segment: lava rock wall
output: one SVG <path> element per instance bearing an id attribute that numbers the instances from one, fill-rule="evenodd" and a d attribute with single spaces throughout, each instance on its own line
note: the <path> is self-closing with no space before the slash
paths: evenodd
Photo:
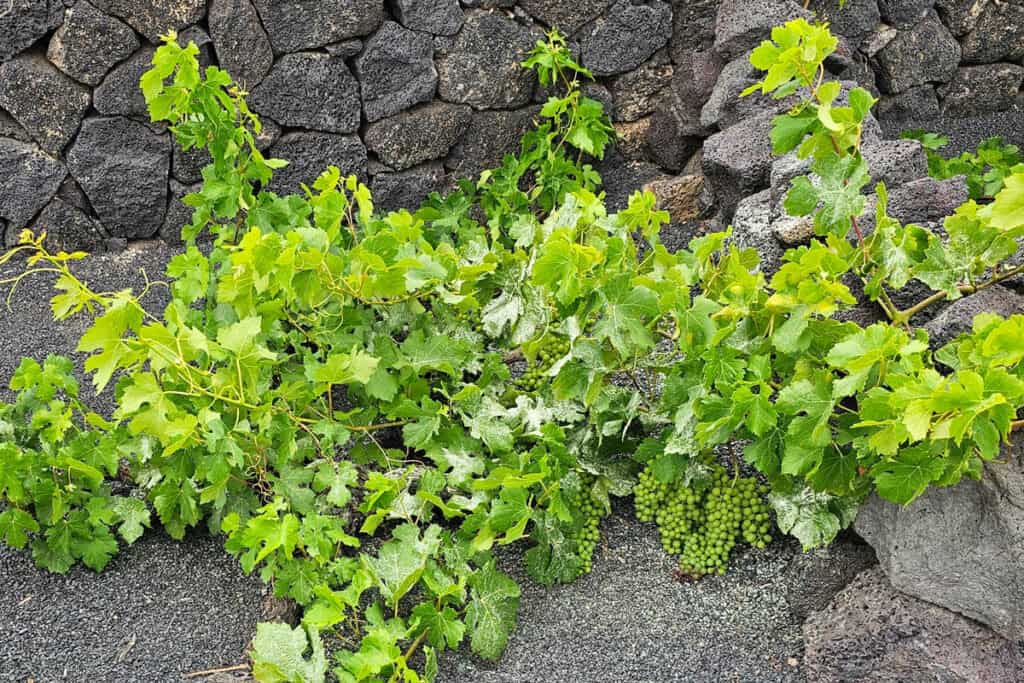
<path id="1" fill-rule="evenodd" d="M 120 247 L 128 240 L 159 237 L 174 242 L 189 213 L 179 200 L 200 182 L 205 153 L 178 151 L 164 127 L 150 124 L 138 85 L 161 35 L 171 29 L 200 46 L 202 61 L 224 66 L 250 93 L 251 106 L 264 120 L 263 149 L 292 163 L 273 180 L 274 192 L 293 192 L 331 163 L 368 181 L 380 208 L 415 207 L 429 192 L 450 187 L 454 178 L 473 176 L 516 149 L 520 135 L 530 128 L 544 96 L 533 74 L 518 65 L 547 27 L 554 26 L 570 36 L 574 50 L 597 77 L 587 94 L 605 102 L 622 140 L 599 164 L 612 206 L 621 206 L 631 190 L 648 183 L 666 189 L 668 203 L 694 214 L 729 220 L 740 200 L 769 186 L 771 161 L 766 145 L 770 115 L 786 105 L 766 98 L 738 98 L 738 93 L 756 79 L 746 55 L 777 24 L 797 16 L 826 18 L 843 40 L 828 65 L 835 77 L 861 84 L 880 95 L 879 116 L 971 115 L 1010 108 L 1019 101 L 1024 69 L 1024 4 L 1016 0 L 849 0 L 841 11 L 838 0 L 811 0 L 807 9 L 791 0 L 151 0 L 0 0 L 0 230 L 10 245 L 24 226 L 48 231 L 55 246 L 95 251 Z M 740 125 L 728 139 L 716 138 L 711 152 L 728 166 L 739 156 L 747 166 L 736 171 L 713 161 L 708 186 L 701 182 L 701 150 L 709 136 Z"/>

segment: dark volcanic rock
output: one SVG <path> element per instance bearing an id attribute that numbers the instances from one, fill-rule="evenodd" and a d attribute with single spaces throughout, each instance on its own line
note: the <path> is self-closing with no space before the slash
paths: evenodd
<path id="1" fill-rule="evenodd" d="M 831 31 L 836 35 L 844 37 L 852 49 L 856 50 L 874 30 L 878 24 L 880 17 L 878 2 L 874 0 L 848 0 L 841 8 L 838 0 L 810 0 L 809 9 L 814 12 L 820 20 L 828 22 Z"/>
<path id="2" fill-rule="evenodd" d="M 455 144 L 445 162 L 445 167 L 451 171 L 454 177 L 475 179 L 481 171 L 500 165 L 505 154 L 518 152 L 520 140 L 525 133 L 532 129 L 534 117 L 539 113 L 540 107 L 530 107 L 525 109 L 510 111 L 474 111 L 467 128 Z"/>
<path id="3" fill-rule="evenodd" d="M 0 65 L 0 107 L 9 112 L 18 123 L 50 154 L 59 155 L 67 143 L 75 134 L 90 103 L 90 91 L 56 69 L 39 54 L 24 54 Z"/>
<path id="4" fill-rule="evenodd" d="M 453 35 L 458 32 L 465 18 L 458 0 L 394 0 L 393 9 L 396 19 L 407 28 L 436 35 Z"/>
<path id="5" fill-rule="evenodd" d="M 35 144 L 0 137 L 0 188 L 0 215 L 9 222 L 11 228 L 18 230 L 26 226 L 31 219 L 54 195 L 67 173 L 62 163 L 41 151 Z"/>
<path id="6" fill-rule="evenodd" d="M 0 12 L 0 61 L 4 61 L 31 46 L 49 31 L 59 25 L 63 19 L 64 6 L 61 0 L 8 0 L 0 5 L 5 10 Z"/>
<path id="7" fill-rule="evenodd" d="M 862 681 L 877 683 L 923 683 L 928 680 L 949 683 L 1013 683 L 1020 680 L 1024 659 L 1018 646 L 974 622 L 936 606 L 903 594 L 893 588 L 880 568 L 872 568 L 863 572 L 839 594 L 827 609 L 813 613 L 804 624 L 806 647 L 804 662 L 807 680 L 817 683 L 852 683 Z M 920 538 L 934 548 L 934 538 Z"/>
<path id="8" fill-rule="evenodd" d="M 768 95 L 757 93 L 741 96 L 745 89 L 759 80 L 763 74 L 750 64 L 749 55 L 744 54 L 725 65 L 710 96 L 701 111 L 700 121 L 702 125 L 710 129 L 725 129 L 743 119 L 755 114 L 765 112 L 780 112 L 790 106 L 790 100 L 777 100 Z"/>
<path id="9" fill-rule="evenodd" d="M 716 16 L 714 48 L 727 59 L 733 59 L 753 48 L 769 36 L 773 27 L 800 17 L 811 19 L 811 14 L 793 0 L 723 0 Z"/>
<path id="10" fill-rule="evenodd" d="M 829 546 L 808 551 L 794 557 L 786 571 L 788 582 L 787 600 L 794 618 L 802 622 L 813 612 L 826 608 L 836 595 L 842 590 L 861 572 L 878 563 L 872 548 L 850 533 L 839 537 Z"/>
<path id="11" fill-rule="evenodd" d="M 933 11 L 921 22 L 911 30 L 900 31 L 875 57 L 878 74 L 878 84 L 882 91 L 888 93 L 901 93 L 910 88 L 934 81 L 947 81 L 956 73 L 961 51 L 960 46 Z"/>
<path id="12" fill-rule="evenodd" d="M 609 75 L 626 72 L 636 68 L 667 43 L 671 35 L 671 6 L 659 0 L 646 4 L 634 4 L 628 0 L 619 0 L 600 17 L 580 36 L 583 65 L 592 70 L 595 75 Z"/>
<path id="13" fill-rule="evenodd" d="M 1016 292 L 1001 285 L 995 285 L 973 294 L 954 301 L 933 319 L 924 325 L 929 334 L 931 346 L 936 349 L 940 348 L 962 334 L 971 332 L 974 318 L 980 313 L 992 313 L 1005 317 L 1018 314 L 1024 314 L 1024 297 Z"/>
<path id="14" fill-rule="evenodd" d="M 732 241 L 737 247 L 754 249 L 760 257 L 760 269 L 769 279 L 781 265 L 785 248 L 777 239 L 771 225 L 772 203 L 770 190 L 765 190 L 741 199 L 730 222 L 733 229 Z"/>
<path id="15" fill-rule="evenodd" d="M 95 252 L 104 250 L 107 237 L 98 223 L 84 213 L 77 207 L 55 196 L 44 208 L 31 226 L 36 235 L 45 230 L 47 237 L 44 243 L 53 253 L 59 250 Z M 9 240 L 7 246 L 14 246 Z"/>
<path id="16" fill-rule="evenodd" d="M 142 124 L 122 117 L 89 118 L 83 123 L 81 132 L 67 154 L 68 168 L 84 190 L 107 232 L 112 236 L 132 239 L 150 237 L 156 234 L 162 225 L 166 209 L 170 160 L 170 143 L 167 135 L 158 135 Z"/>
<path id="17" fill-rule="evenodd" d="M 105 12 L 123 19 L 151 42 L 155 44 L 159 42 L 160 36 L 171 30 L 178 30 L 196 23 L 204 16 L 206 8 L 206 0 L 91 0 L 95 6 Z"/>
<path id="18" fill-rule="evenodd" d="M 433 102 L 371 124 L 365 132 L 364 139 L 368 150 L 376 153 L 381 162 L 396 170 L 404 170 L 425 161 L 445 157 L 458 137 L 469 124 L 471 116 L 470 107 L 439 102 Z"/>
<path id="19" fill-rule="evenodd" d="M 612 4 L 615 0 L 579 0 L 575 2 L 567 2 L 563 0 L 520 0 L 518 4 L 533 17 L 547 26 L 556 28 L 564 34 L 571 35 L 575 33 L 588 22 L 596 18 Z"/>
<path id="20" fill-rule="evenodd" d="M 923 85 L 908 89 L 904 92 L 894 95 L 883 95 L 875 109 L 880 117 L 925 119 L 940 116 L 940 111 L 938 99 L 934 86 L 929 85 Z"/>
<path id="21" fill-rule="evenodd" d="M 328 54 L 345 59 L 358 55 L 362 50 L 364 45 L 363 41 L 357 38 L 354 38 L 330 44 L 324 47 Z"/>
<path id="22" fill-rule="evenodd" d="M 4 110 L 0 108 L 0 138 L 9 138 L 25 142 L 32 142 L 32 137 L 19 123 Z"/>
<path id="23" fill-rule="evenodd" d="M 385 212 L 396 211 L 400 209 L 415 211 L 431 192 L 442 192 L 447 185 L 447 176 L 442 164 L 434 162 L 396 173 L 385 172 L 376 174 L 370 183 L 375 208 Z"/>
<path id="24" fill-rule="evenodd" d="M 972 116 L 988 112 L 1007 110 L 1012 107 L 1019 93 L 1021 84 L 1024 79 L 1024 67 L 1006 63 L 961 67 L 951 81 L 937 90 L 942 99 L 942 108 L 949 115 L 959 117 Z"/>
<path id="25" fill-rule="evenodd" d="M 1001 61 L 1020 61 L 1024 56 L 1024 4 L 1012 1 L 998 2 L 991 0 L 985 7 L 972 31 L 965 36 L 962 43 L 963 49 L 962 62 L 974 64 Z"/>
<path id="26" fill-rule="evenodd" d="M 884 182 L 887 188 L 891 189 L 911 181 L 927 177 L 928 173 L 927 156 L 921 144 L 915 140 L 872 140 L 862 145 L 862 153 L 871 173 L 871 180 L 865 190 L 871 191 L 878 182 Z"/>
<path id="27" fill-rule="evenodd" d="M 1018 433 L 1010 445 L 1004 446 L 999 461 L 984 464 L 980 481 L 965 478 L 952 487 L 932 487 L 908 506 L 902 507 L 873 496 L 862 506 L 855 521 L 856 531 L 874 547 L 881 565 L 893 585 L 902 591 L 982 622 L 1004 637 L 1016 640 L 1024 639 L 1024 443 Z"/>
<path id="28" fill-rule="evenodd" d="M 612 116 L 615 121 L 631 122 L 648 115 L 654 111 L 661 97 L 663 90 L 670 85 L 673 75 L 673 65 L 664 51 L 660 51 L 653 58 L 632 71 L 618 76 L 610 80 L 609 86 L 613 101 Z"/>
<path id="29" fill-rule="evenodd" d="M 307 52 L 284 55 L 251 94 L 250 103 L 253 110 L 270 118 L 282 125 L 338 133 L 349 133 L 357 130 L 360 123 L 359 84 L 349 70 L 343 59 L 320 53 Z"/>
<path id="30" fill-rule="evenodd" d="M 700 111 L 692 108 L 674 93 L 670 93 L 662 102 L 651 117 L 651 124 L 647 130 L 646 144 L 651 154 L 651 158 L 662 167 L 673 172 L 679 172 L 691 157 L 700 147 L 702 139 L 709 132 L 699 124 Z"/>
<path id="31" fill-rule="evenodd" d="M 885 22 L 900 29 L 909 29 L 915 26 L 919 21 L 925 17 L 935 4 L 935 0 L 877 0 L 881 15 Z"/>
<path id="32" fill-rule="evenodd" d="M 671 50 L 674 62 L 679 63 L 678 54 L 682 52 L 694 50 L 701 51 L 712 49 L 715 38 L 715 23 L 717 13 L 721 0 L 672 0 L 673 24 L 673 31 L 671 41 Z"/>
<path id="33" fill-rule="evenodd" d="M 399 24 L 388 21 L 367 41 L 364 51 L 355 61 L 355 71 L 361 86 L 361 94 L 365 116 L 371 122 L 393 115 L 418 103 L 432 100 L 437 83 L 437 74 L 433 60 L 433 45 L 429 36 L 406 29 Z"/>
<path id="34" fill-rule="evenodd" d="M 199 182 L 202 178 L 202 169 L 211 162 L 210 153 L 204 148 L 195 147 L 185 152 L 180 145 L 175 143 L 173 148 L 171 172 L 173 177 L 181 183 L 190 184 Z M 265 151 L 281 136 L 281 129 L 272 119 L 261 117 L 261 132 L 255 136 L 256 147 L 261 151 Z"/>
<path id="35" fill-rule="evenodd" d="M 235 81 L 250 89 L 259 84 L 270 70 L 273 63 L 273 50 L 268 36 L 253 5 L 250 0 L 210 0 L 208 19 L 210 32 L 221 68 L 227 70 Z"/>
<path id="36" fill-rule="evenodd" d="M 64 22 L 51 37 L 47 52 L 47 59 L 62 71 L 78 81 L 96 86 L 114 65 L 131 55 L 140 45 L 137 36 L 131 28 L 119 20 L 101 12 L 84 0 L 67 9 Z"/>
<path id="37" fill-rule="evenodd" d="M 110 71 L 93 93 L 93 105 L 101 114 L 128 116 L 149 121 L 147 106 L 139 85 L 139 79 L 150 67 L 155 49 L 151 46 L 144 46 L 127 60 Z"/>
<path id="38" fill-rule="evenodd" d="M 741 198 L 768 187 L 772 161 L 770 132 L 773 114 L 765 113 L 742 121 L 727 129 L 713 135 L 705 141 L 703 157 L 704 173 L 710 183 L 724 217 L 729 217 Z"/>
<path id="39" fill-rule="evenodd" d="M 972 30 L 977 23 L 980 16 L 991 0 L 936 0 L 936 7 L 944 22 L 954 35 L 961 36 Z"/>
<path id="40" fill-rule="evenodd" d="M 369 35 L 380 25 L 384 18 L 384 0 L 255 0 L 255 4 L 276 52 L 291 52 L 319 47 L 349 38 Z"/>
<path id="41" fill-rule="evenodd" d="M 282 195 L 301 192 L 300 183 L 310 185 L 330 165 L 338 166 L 343 176 L 354 175 L 365 181 L 367 160 L 365 147 L 357 136 L 315 132 L 293 132 L 283 135 L 270 149 L 270 156 L 287 160 L 289 165 L 274 172 L 274 176 L 267 189 Z"/>
<path id="42" fill-rule="evenodd" d="M 470 105 L 478 109 L 507 109 L 523 106 L 531 100 L 536 81 L 534 71 L 522 68 L 521 64 L 540 35 L 498 13 L 472 12 L 452 44 L 452 47 L 437 59 L 437 71 L 439 75 L 439 96 L 446 101 Z"/>
<path id="43" fill-rule="evenodd" d="M 596 163 L 595 167 L 602 177 L 603 181 L 603 189 L 606 194 L 606 205 L 609 212 L 620 211 L 627 207 L 630 196 L 639 188 L 652 181 L 664 177 L 664 172 L 657 166 L 648 162 L 629 161 L 616 149 L 612 146 L 606 153 L 604 158 Z"/>

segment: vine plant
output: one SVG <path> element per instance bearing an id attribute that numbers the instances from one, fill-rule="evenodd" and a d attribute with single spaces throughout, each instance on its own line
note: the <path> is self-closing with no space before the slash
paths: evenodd
<path id="1" fill-rule="evenodd" d="M 767 478 L 779 525 L 809 546 L 829 542 L 871 491 L 900 504 L 979 472 L 1016 426 L 1024 397 L 1024 318 L 980 315 L 971 333 L 936 351 L 911 323 L 924 309 L 1022 273 L 1008 264 L 1024 231 L 1024 174 L 1011 175 L 990 205 L 967 204 L 945 222 L 947 239 L 888 217 L 880 183 L 873 230 L 860 226 L 870 172 L 860 152 L 861 128 L 874 102 L 869 93 L 825 80 L 822 62 L 836 46 L 826 27 L 799 20 L 777 28 L 751 59 L 767 75 L 756 87 L 779 98 L 802 92 L 802 103 L 774 121 L 772 147 L 810 159 L 812 175 L 795 180 L 785 202 L 792 214 L 811 217 L 820 238 L 791 251 L 769 282 L 752 250 L 732 246 L 729 231 L 707 235 L 670 254 L 658 237 L 668 218 L 649 193 L 635 193 L 620 213 L 608 214 L 590 158 L 600 158 L 614 133 L 598 102 L 583 96 L 579 81 L 591 75 L 575 62 L 555 31 L 525 61 L 553 91 L 518 154 L 447 196 L 432 195 L 417 212 L 376 213 L 367 187 L 331 166 L 299 195 L 279 196 L 262 189 L 285 161 L 262 156 L 253 141 L 261 125 L 225 72 L 213 66 L 200 73 L 196 47 L 167 38 L 140 82 L 154 121 L 166 121 L 183 148 L 206 148 L 211 157 L 201 190 L 186 197 L 194 218 L 182 231 L 188 247 L 166 268 L 172 300 L 158 316 L 130 291 L 97 293 L 73 274 L 73 263 L 86 255 L 48 252 L 43 237 L 29 234 L 2 261 L 26 255 L 28 268 L 7 282 L 45 271 L 56 278 L 55 319 L 86 313 L 94 319 L 79 344 L 97 391 L 114 382 L 118 409 L 108 422 L 80 402 L 66 360 L 26 361 L 12 382 L 20 397 L 0 413 L 0 536 L 18 548 L 30 543 L 39 564 L 61 572 L 78 559 L 100 570 L 117 549 L 116 534 L 131 543 L 150 522 L 147 501 L 174 538 L 204 521 L 242 562 L 304 608 L 301 628 L 262 624 L 254 641 L 253 670 L 260 681 L 320 681 L 329 667 L 341 682 L 434 680 L 438 653 L 465 641 L 482 657 L 499 657 L 514 627 L 520 588 L 496 563 L 495 547 L 524 541 L 527 570 L 540 583 L 569 582 L 590 567 L 598 516 L 610 510 L 609 495 L 630 495 L 641 467 L 646 488 L 677 500 L 756 501 L 752 483 L 735 496 L 708 454 L 726 441 L 746 439 L 745 458 Z M 858 302 L 847 284 L 853 276 L 889 319 L 864 328 L 834 316 Z M 903 310 L 891 297 L 914 278 L 934 288 L 934 294 Z M 103 474 L 130 477 L 140 497 L 114 496 Z M 762 545 L 767 514 L 744 521 L 747 539 Z M 325 631 L 335 645 L 330 665 L 320 635 Z"/>

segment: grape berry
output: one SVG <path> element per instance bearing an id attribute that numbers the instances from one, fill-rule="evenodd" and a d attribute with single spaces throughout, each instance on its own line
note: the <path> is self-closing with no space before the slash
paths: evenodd
<path id="1" fill-rule="evenodd" d="M 580 473 L 582 484 L 579 490 L 567 492 L 568 503 L 576 518 L 572 530 L 568 535 L 569 540 L 576 544 L 576 553 L 581 561 L 579 575 L 591 572 L 593 555 L 600 537 L 599 530 L 599 523 L 605 515 L 605 510 L 593 497 L 590 493 L 595 477 L 587 473 Z"/>
<path id="2" fill-rule="evenodd" d="M 712 462 L 711 483 L 701 488 L 659 482 L 648 467 L 641 473 L 634 493 L 637 519 L 644 522 L 654 521 L 658 525 L 663 549 L 668 553 L 680 556 L 680 571 L 695 578 L 710 574 L 724 574 L 733 548 L 741 541 L 762 550 L 772 539 L 769 510 L 764 498 L 768 488 L 759 485 L 754 478 L 732 478 L 721 465 Z"/>
<path id="3" fill-rule="evenodd" d="M 543 340 L 543 344 L 537 353 L 534 363 L 527 366 L 527 370 L 517 381 L 517 385 L 520 390 L 529 392 L 536 391 L 542 387 L 546 381 L 550 381 L 546 374 L 554 363 L 569 351 L 569 341 L 553 336 L 548 336 Z"/>

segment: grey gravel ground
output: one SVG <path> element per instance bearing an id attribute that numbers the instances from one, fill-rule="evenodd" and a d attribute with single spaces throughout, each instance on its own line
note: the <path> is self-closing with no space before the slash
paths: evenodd
<path id="1" fill-rule="evenodd" d="M 675 563 L 661 551 L 654 526 L 639 524 L 625 504 L 602 525 L 602 542 L 595 555 L 593 572 L 572 584 L 547 590 L 523 577 L 520 563 L 508 556 L 505 566 L 523 585 L 518 627 L 503 658 L 496 664 L 485 663 L 463 652 L 445 658 L 437 683 L 588 683 L 767 682 L 804 680 L 800 666 L 803 649 L 800 625 L 791 618 L 785 596 L 785 568 L 798 549 L 788 541 L 775 542 L 767 550 L 738 556 L 726 576 L 706 578 L 698 582 L 680 582 L 673 574 Z"/>
<path id="2" fill-rule="evenodd" d="M 152 683 L 181 680 L 183 673 L 246 663 L 245 650 L 260 618 L 264 589 L 257 578 L 244 577 L 236 560 L 224 552 L 221 542 L 198 532 L 179 544 L 160 532 L 149 532 L 136 544 L 122 551 L 100 575 L 78 565 L 64 576 L 37 570 L 29 555 L 0 546 L 0 682 Z"/>

